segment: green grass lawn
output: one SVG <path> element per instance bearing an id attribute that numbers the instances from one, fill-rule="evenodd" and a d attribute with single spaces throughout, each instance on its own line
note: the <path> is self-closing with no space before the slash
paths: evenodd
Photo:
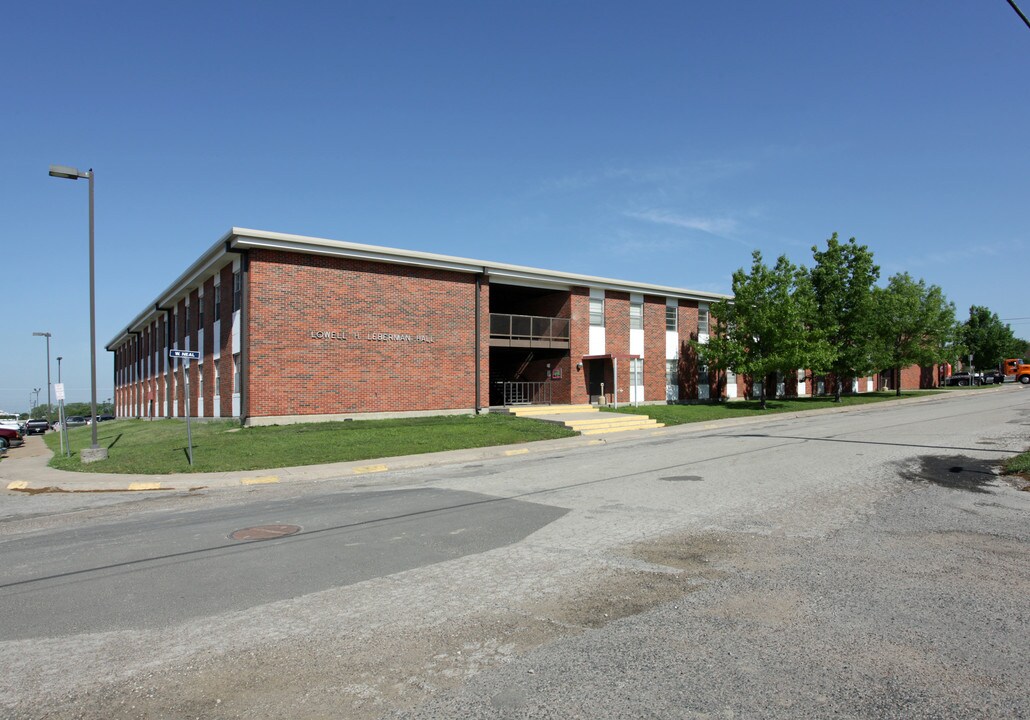
<path id="1" fill-rule="evenodd" d="M 79 450 L 91 445 L 91 427 L 69 428 L 70 458 L 61 457 L 58 433 L 48 433 L 44 439 L 55 454 L 50 466 L 66 470 L 136 474 L 156 474 L 250 470 L 340 462 L 518 443 L 572 436 L 576 434 L 556 424 L 496 414 L 477 416 L 449 416 L 386 420 L 371 420 L 244 428 L 232 420 L 191 422 L 194 465 L 190 469 L 186 452 L 187 441 L 186 424 L 180 420 L 119 420 L 98 424 L 98 445 L 108 448 L 109 458 L 104 461 L 84 465 L 77 454 Z"/>
<path id="2" fill-rule="evenodd" d="M 840 404 L 833 402 L 832 397 L 796 398 L 767 401 L 767 410 L 761 411 L 759 401 L 737 401 L 714 404 L 625 406 L 618 408 L 615 412 L 646 415 L 667 426 L 687 423 L 712 421 L 740 417 L 804 411 L 861 405 L 897 399 L 897 395 L 892 391 L 871 393 L 852 396 L 842 396 Z M 906 391 L 901 394 L 902 398 L 922 397 L 939 391 Z"/>
<path id="3" fill-rule="evenodd" d="M 1025 479 L 1030 480 L 1030 450 L 1010 459 L 1004 464 L 1004 472 L 1007 474 L 1017 475 L 1022 475 Z"/>

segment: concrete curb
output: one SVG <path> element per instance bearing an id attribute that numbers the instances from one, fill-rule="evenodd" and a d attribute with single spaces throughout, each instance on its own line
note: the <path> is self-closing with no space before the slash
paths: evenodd
<path id="1" fill-rule="evenodd" d="M 327 464 L 232 472 L 158 475 L 127 475 L 107 473 L 79 473 L 49 468 L 48 464 L 53 455 L 49 450 L 25 457 L 8 456 L 0 462 L 0 485 L 8 490 L 32 494 L 51 492 L 140 492 L 163 491 L 184 492 L 215 488 L 275 485 L 311 480 L 350 479 L 358 476 L 528 455 L 558 450 L 605 445 L 639 439 L 643 436 L 677 437 L 744 425 L 778 422 L 816 415 L 885 410 L 896 407 L 899 402 L 910 403 L 954 400 L 971 395 L 936 395 L 917 398 L 907 398 L 863 405 L 736 418 L 614 433 L 607 436 L 582 436 L 518 444 Z M 1002 391 L 998 388 L 976 392 Z"/>

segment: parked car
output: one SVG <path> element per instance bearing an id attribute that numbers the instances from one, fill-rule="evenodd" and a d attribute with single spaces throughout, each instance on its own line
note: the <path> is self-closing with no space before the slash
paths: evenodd
<path id="1" fill-rule="evenodd" d="M 50 423 L 45 419 L 31 419 L 26 422 L 25 427 L 25 435 L 40 434 L 44 434 L 51 429 Z"/>
<path id="2" fill-rule="evenodd" d="M 969 372 L 957 372 L 946 378 L 945 383 L 948 386 L 963 386 L 988 384 L 994 382 L 995 378 L 993 373 L 985 376 L 983 373 L 973 373 L 972 379 Z"/>
<path id="3" fill-rule="evenodd" d="M 100 415 L 97 420 L 99 422 L 103 422 L 112 420 L 116 419 L 115 416 L 111 415 Z"/>
<path id="4" fill-rule="evenodd" d="M 0 421 L 0 428 L 7 428 L 18 432 L 24 435 L 25 427 L 25 423 L 16 419 L 4 419 Z"/>
<path id="5" fill-rule="evenodd" d="M 70 416 L 65 419 L 65 423 L 66 427 L 83 426 L 87 424 L 86 418 L 82 416 Z"/>
<path id="6" fill-rule="evenodd" d="M 0 448 L 4 449 L 21 446 L 24 442 L 22 435 L 18 431 L 5 427 L 0 427 Z"/>

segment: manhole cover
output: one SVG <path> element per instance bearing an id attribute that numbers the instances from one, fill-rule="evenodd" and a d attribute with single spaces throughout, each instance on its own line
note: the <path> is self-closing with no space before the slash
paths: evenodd
<path id="1" fill-rule="evenodd" d="M 700 476 L 692 475 L 686 475 L 682 476 L 672 476 L 662 477 L 658 479 L 665 481 L 673 482 L 692 481 L 701 481 L 704 479 Z"/>
<path id="2" fill-rule="evenodd" d="M 271 524 L 239 529 L 229 534 L 229 539 L 240 541 L 251 541 L 272 539 L 295 534 L 301 530 L 300 526 L 289 524 Z"/>

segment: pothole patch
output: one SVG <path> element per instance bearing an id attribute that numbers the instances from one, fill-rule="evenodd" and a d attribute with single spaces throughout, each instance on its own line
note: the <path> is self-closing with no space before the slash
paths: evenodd
<path id="1" fill-rule="evenodd" d="M 271 524 L 239 529 L 229 534 L 229 539 L 239 541 L 252 541 L 267 540 L 292 535 L 298 533 L 301 529 L 299 525 L 285 524 Z"/>

